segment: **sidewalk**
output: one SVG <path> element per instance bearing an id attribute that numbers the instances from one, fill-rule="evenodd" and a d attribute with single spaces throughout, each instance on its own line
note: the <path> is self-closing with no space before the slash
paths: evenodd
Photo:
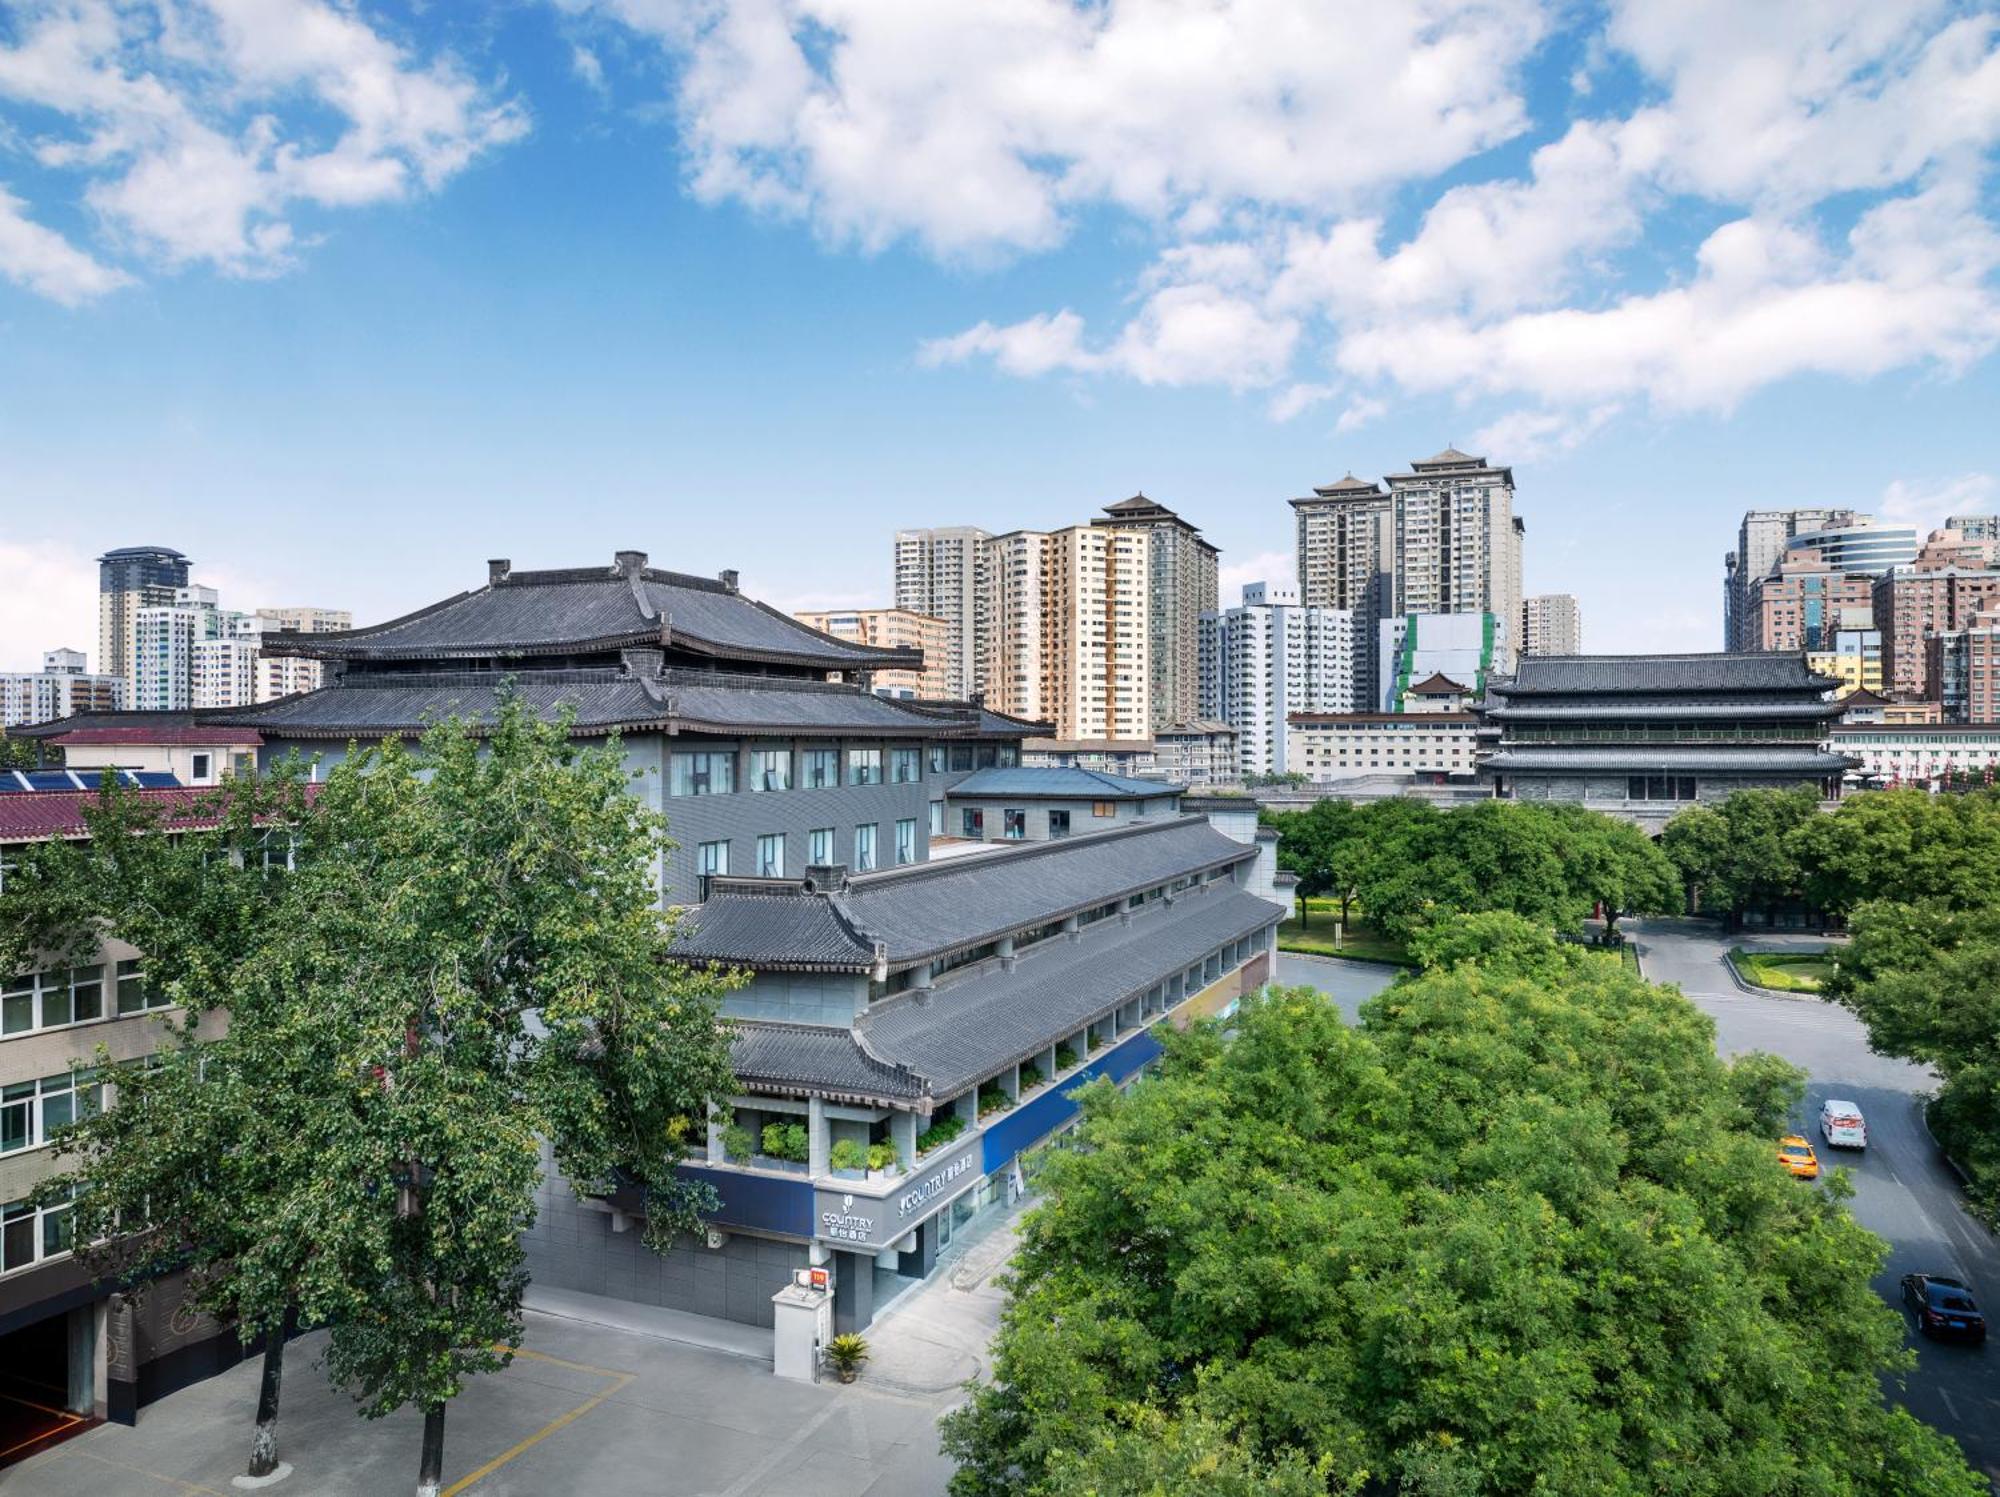
<path id="1" fill-rule="evenodd" d="M 773 1337 L 769 1329 L 626 1300 L 531 1284 L 523 1296 L 525 1308 L 551 1317 L 718 1351 L 770 1365 L 773 1357 Z"/>

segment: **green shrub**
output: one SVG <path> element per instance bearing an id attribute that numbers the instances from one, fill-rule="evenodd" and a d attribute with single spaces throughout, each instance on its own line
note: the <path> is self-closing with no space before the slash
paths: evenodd
<path id="1" fill-rule="evenodd" d="M 754 1140 L 749 1130 L 741 1125 L 731 1124 L 722 1131 L 722 1143 L 725 1156 L 729 1159 L 739 1161 L 748 1159 L 754 1151 Z"/>
<path id="2" fill-rule="evenodd" d="M 1078 1064 L 1079 1058 L 1074 1049 L 1066 1044 L 1058 1046 L 1055 1053 L 1055 1066 L 1058 1071 L 1068 1070 Z"/>
<path id="3" fill-rule="evenodd" d="M 871 1144 L 866 1151 L 866 1166 L 872 1170 L 887 1170 L 897 1168 L 901 1165 L 900 1156 L 894 1144 L 885 1142 Z"/>
<path id="4" fill-rule="evenodd" d="M 870 1352 L 867 1340 L 857 1333 L 849 1332 L 834 1336 L 826 1345 L 824 1353 L 826 1360 L 842 1382 L 853 1382 L 861 1365 L 869 1358 Z"/>
<path id="5" fill-rule="evenodd" d="M 995 1083 L 981 1087 L 978 1093 L 977 1105 L 978 1111 L 982 1116 L 992 1111 L 1003 1110 L 1012 1106 L 1013 1102 L 1002 1087 Z"/>
<path id="6" fill-rule="evenodd" d="M 1019 1076 L 1019 1086 L 1021 1090 L 1025 1091 L 1041 1084 L 1044 1078 L 1038 1066 L 1032 1063 L 1026 1063 L 1021 1066 Z"/>
<path id="7" fill-rule="evenodd" d="M 807 1162 L 809 1155 L 809 1136 L 805 1124 L 775 1122 L 765 1125 L 761 1134 L 762 1153 L 769 1158 L 794 1162 Z"/>
<path id="8" fill-rule="evenodd" d="M 941 1117 L 919 1135 L 916 1141 L 917 1150 L 921 1155 L 956 1138 L 964 1131 L 965 1121 L 954 1111 Z"/>
<path id="9" fill-rule="evenodd" d="M 867 1147 L 854 1139 L 841 1139 L 833 1144 L 830 1153 L 830 1167 L 836 1170 L 860 1170 L 866 1168 L 868 1155 Z"/>
<path id="10" fill-rule="evenodd" d="M 1104 1043 L 1101 1035 L 1093 1030 L 1088 1036 L 1087 1047 L 1090 1052 L 1094 1053 Z"/>

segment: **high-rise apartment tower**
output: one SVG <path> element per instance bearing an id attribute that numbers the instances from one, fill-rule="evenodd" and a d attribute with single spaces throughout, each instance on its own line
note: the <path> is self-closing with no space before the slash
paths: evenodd
<path id="1" fill-rule="evenodd" d="M 190 562 L 182 552 L 161 546 L 136 546 L 115 549 L 98 558 L 100 573 L 100 604 L 98 662 L 99 672 L 133 681 L 138 613 L 141 608 L 173 605 L 176 590 L 188 586 Z"/>
<path id="2" fill-rule="evenodd" d="M 1564 593 L 1528 597 L 1523 600 L 1518 635 L 1521 653 L 1531 655 L 1573 655 L 1582 653 L 1580 607 L 1574 595 Z"/>
<path id="3" fill-rule="evenodd" d="M 1490 466 L 1486 460 L 1449 447 L 1430 458 L 1412 463 L 1410 472 L 1387 477 L 1394 523 L 1394 612 L 1401 614 L 1490 613 L 1510 624 L 1521 617 L 1524 524 L 1513 514 L 1514 484 L 1511 468 Z"/>
<path id="4" fill-rule="evenodd" d="M 1336 483 L 1315 487 L 1313 494 L 1290 500 L 1296 516 L 1299 601 L 1303 607 L 1339 609 L 1351 613 L 1359 646 L 1354 664 L 1359 699 L 1372 702 L 1379 689 L 1374 644 L 1380 622 L 1393 610 L 1394 529 L 1390 498 L 1378 485 L 1357 479 L 1351 472 Z"/>
<path id="5" fill-rule="evenodd" d="M 894 541 L 894 607 L 944 621 L 943 681 L 950 697 L 961 700 L 988 688 L 988 666 L 983 654 L 990 635 L 987 614 L 993 590 L 989 572 L 991 535 L 980 528 L 961 526 L 897 531 Z"/>
<path id="6" fill-rule="evenodd" d="M 1156 501 L 1140 493 L 1105 508 L 1105 518 L 1093 521 L 1093 525 L 1143 533 L 1149 544 L 1148 616 L 1150 669 L 1151 727 L 1164 727 L 1195 718 L 1200 694 L 1199 645 L 1201 616 L 1218 608 L 1218 549 L 1201 537 L 1199 530 Z"/>

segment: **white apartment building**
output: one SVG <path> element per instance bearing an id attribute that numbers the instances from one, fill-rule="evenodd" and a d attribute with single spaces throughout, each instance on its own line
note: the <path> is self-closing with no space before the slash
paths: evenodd
<path id="1" fill-rule="evenodd" d="M 1293 713 L 1349 713 L 1362 704 L 1356 664 L 1364 646 L 1353 611 L 1302 605 L 1298 590 L 1257 583 L 1244 585 L 1239 607 L 1203 617 L 1201 658 L 1202 715 L 1236 730 L 1239 765 L 1244 775 L 1268 775 L 1292 772 L 1286 721 Z"/>
<path id="2" fill-rule="evenodd" d="M 943 621 L 943 683 L 947 697 L 963 700 L 988 687 L 986 658 L 992 592 L 990 534 L 975 526 L 899 530 L 894 537 L 894 608 Z"/>
<path id="3" fill-rule="evenodd" d="M 1513 512 L 1514 486 L 1511 468 L 1490 466 L 1485 459 L 1448 448 L 1428 459 L 1411 463 L 1411 472 L 1387 477 L 1393 515 L 1395 612 L 1403 614 L 1491 613 L 1511 624 L 1521 617 L 1524 524 Z"/>
<path id="4" fill-rule="evenodd" d="M 191 705 L 196 708 L 228 708 L 248 706 L 259 700 L 259 644 L 254 638 L 215 638 L 196 641 L 192 646 L 191 681 Z"/>
<path id="5" fill-rule="evenodd" d="M 141 607 L 136 612 L 132 669 L 132 709 L 144 711 L 186 710 L 195 705 L 195 645 L 226 637 L 215 589 L 198 586 L 177 587 L 172 604 Z"/>
<path id="6" fill-rule="evenodd" d="M 1580 606 L 1574 595 L 1564 593 L 1532 596 L 1522 600 L 1519 637 L 1521 653 L 1532 655 L 1573 655 L 1582 653 Z"/>
<path id="7" fill-rule="evenodd" d="M 1475 768 L 1477 716 L 1471 712 L 1409 713 L 1292 714 L 1288 721 L 1291 767 L 1318 783 L 1368 774 L 1410 774 L 1470 773 Z"/>
<path id="8" fill-rule="evenodd" d="M 126 684 L 122 677 L 89 673 L 87 657 L 82 651 L 63 648 L 45 652 L 41 672 L 0 673 L 0 727 L 16 727 L 54 720 L 87 711 L 117 711 L 124 706 Z"/>

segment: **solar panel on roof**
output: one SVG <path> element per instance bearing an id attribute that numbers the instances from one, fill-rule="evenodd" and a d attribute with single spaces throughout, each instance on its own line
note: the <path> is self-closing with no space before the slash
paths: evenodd
<path id="1" fill-rule="evenodd" d="M 176 788 L 181 783 L 173 773 L 165 771 L 138 771 L 127 773 L 130 781 L 144 788 Z"/>
<path id="2" fill-rule="evenodd" d="M 26 773 L 29 788 L 33 790 L 74 790 L 79 786 L 71 780 L 69 771 L 30 771 Z"/>
<path id="3" fill-rule="evenodd" d="M 0 793 L 55 792 L 100 791 L 104 770 L 97 768 L 84 768 L 75 770 L 0 771 Z M 170 771 L 135 771 L 121 768 L 116 771 L 121 785 L 130 788 L 181 788 L 181 781 Z"/>

